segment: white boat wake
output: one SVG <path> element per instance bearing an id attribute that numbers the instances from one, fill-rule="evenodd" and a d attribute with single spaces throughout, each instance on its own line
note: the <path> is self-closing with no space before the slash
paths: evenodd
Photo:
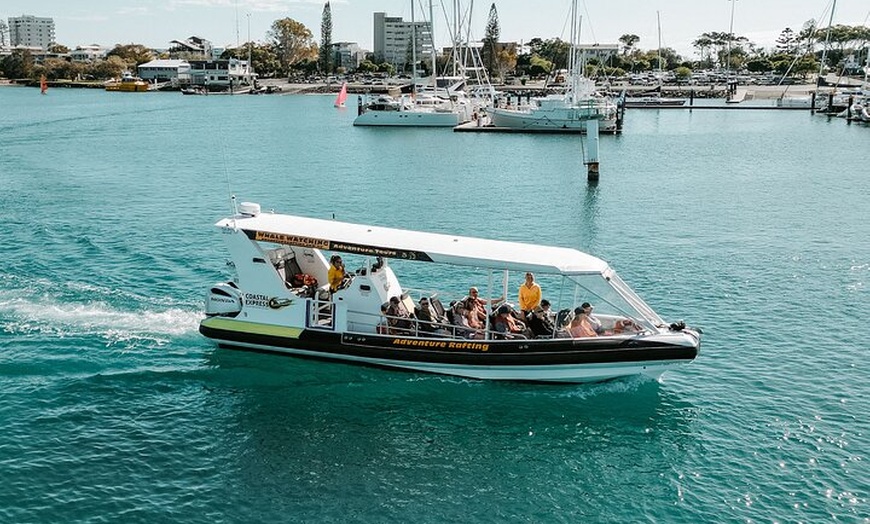
<path id="1" fill-rule="evenodd" d="M 0 317 L 3 321 L 3 331 L 9 334 L 28 335 L 38 334 L 65 338 L 87 336 L 96 336 L 106 339 L 108 344 L 139 340 L 156 342 L 161 345 L 169 342 L 171 338 L 195 334 L 202 314 L 198 311 L 172 307 L 165 309 L 123 310 L 103 302 L 65 303 L 48 296 L 28 296 L 8 290 L 0 292 Z"/>

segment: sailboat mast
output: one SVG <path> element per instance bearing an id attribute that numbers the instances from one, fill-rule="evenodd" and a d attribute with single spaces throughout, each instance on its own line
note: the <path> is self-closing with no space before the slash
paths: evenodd
<path id="1" fill-rule="evenodd" d="M 436 52 L 434 36 L 434 0 L 430 0 L 429 7 L 430 22 L 429 25 L 430 33 L 431 55 L 432 77 L 433 87 L 437 87 L 437 83 L 436 79 L 437 75 Z"/>
<path id="2" fill-rule="evenodd" d="M 248 56 L 246 68 L 247 78 L 248 84 L 252 86 L 252 44 L 250 32 L 250 23 L 251 13 L 246 13 L 247 19 Z"/>
<path id="3" fill-rule="evenodd" d="M 731 63 L 731 56 L 734 37 L 733 33 L 733 29 L 734 13 L 737 0 L 730 0 L 732 4 L 730 22 L 729 28 L 727 62 L 726 66 L 726 70 L 729 74 L 730 77 Z"/>
<path id="4" fill-rule="evenodd" d="M 826 60 L 826 56 L 829 45 L 832 25 L 835 11 L 836 7 L 836 0 L 833 0 L 831 11 L 829 19 L 829 23 L 826 34 L 825 44 L 822 55 L 821 59 L 818 84 L 821 85 L 822 73 L 824 69 Z"/>
<path id="5" fill-rule="evenodd" d="M 660 15 L 660 11 L 657 11 L 657 28 L 658 38 L 657 59 L 658 71 L 661 77 L 662 68 L 661 59 L 661 30 Z"/>
<path id="6" fill-rule="evenodd" d="M 572 104 L 576 102 L 580 85 L 580 78 L 582 75 L 582 64 L 579 63 L 580 59 L 579 47 L 580 30 L 582 22 L 582 17 L 578 15 L 578 0 L 573 0 L 570 14 L 571 26 L 570 34 L 571 42 L 569 51 L 568 76 L 571 80 L 570 89 L 571 93 L 570 96 Z"/>
<path id="7" fill-rule="evenodd" d="M 412 45 L 411 43 L 412 51 L 412 94 L 416 95 L 417 87 L 417 60 L 416 55 L 417 41 L 416 30 L 415 11 L 414 6 L 415 0 L 411 0 L 411 15 Z"/>
<path id="8" fill-rule="evenodd" d="M 453 0 L 453 76 L 456 76 L 456 63 L 459 59 L 459 0 Z"/>

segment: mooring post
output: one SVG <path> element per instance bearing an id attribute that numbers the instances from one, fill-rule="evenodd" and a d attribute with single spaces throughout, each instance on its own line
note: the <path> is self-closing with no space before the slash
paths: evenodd
<path id="1" fill-rule="evenodd" d="M 815 114 L 816 98 L 817 94 L 814 90 L 811 94 L 811 109 L 810 107 L 811 114 Z"/>
<path id="2" fill-rule="evenodd" d="M 617 104 L 616 133 L 621 133 L 623 126 L 624 122 L 625 110 L 625 98 L 624 94 L 618 99 Z"/>
<path id="3" fill-rule="evenodd" d="M 847 106 L 847 110 L 846 115 L 847 123 L 851 123 L 852 119 L 852 108 L 854 100 L 852 95 L 850 95 L 848 99 Z"/>
<path id="4" fill-rule="evenodd" d="M 593 118 L 586 121 L 586 134 L 588 146 L 588 158 L 585 163 L 587 167 L 587 180 L 591 182 L 596 182 L 599 178 L 599 122 L 597 118 Z"/>
<path id="5" fill-rule="evenodd" d="M 829 92 L 828 97 L 828 103 L 826 111 L 826 113 L 830 113 L 834 112 L 833 106 L 833 102 L 834 96 L 833 92 Z"/>

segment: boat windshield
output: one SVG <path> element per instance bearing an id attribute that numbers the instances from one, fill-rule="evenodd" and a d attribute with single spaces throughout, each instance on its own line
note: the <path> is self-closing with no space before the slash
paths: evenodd
<path id="1" fill-rule="evenodd" d="M 631 318 L 644 321 L 651 326 L 660 326 L 665 322 L 626 284 L 619 278 L 613 270 L 609 269 L 604 275 L 595 274 L 566 276 L 566 284 L 563 288 L 563 293 L 573 293 L 569 296 L 563 296 L 560 301 L 560 305 L 569 304 L 577 305 L 587 302 L 593 305 L 596 315 L 600 315 Z"/>

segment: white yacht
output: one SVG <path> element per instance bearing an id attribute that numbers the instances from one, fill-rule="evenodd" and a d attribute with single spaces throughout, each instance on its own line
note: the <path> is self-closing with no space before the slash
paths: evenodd
<path id="1" fill-rule="evenodd" d="M 495 127 L 529 131 L 545 131 L 586 132 L 588 121 L 594 119 L 599 121 L 599 133 L 614 133 L 618 131 L 617 126 L 618 109 L 616 103 L 608 97 L 598 94 L 595 90 L 595 85 L 590 79 L 574 79 L 574 85 L 564 94 L 555 94 L 544 97 L 532 97 L 528 104 L 515 107 L 501 106 L 487 108 L 486 111 Z"/>
<path id="2" fill-rule="evenodd" d="M 464 92 L 464 81 L 451 86 L 441 87 L 441 79 L 437 79 L 435 89 L 424 89 L 396 97 L 382 94 L 368 97 L 359 108 L 359 113 L 352 124 L 356 126 L 398 126 L 421 127 L 453 127 L 471 120 L 474 112 L 472 101 Z"/>
<path id="3" fill-rule="evenodd" d="M 699 353 L 700 331 L 686 327 L 682 322 L 667 324 L 623 282 L 605 261 L 573 249 L 526 244 L 340 222 L 261 211 L 259 204 L 242 203 L 235 214 L 215 223 L 230 255 L 233 278 L 210 287 L 200 332 L 223 348 L 262 351 L 400 370 L 441 374 L 478 379 L 573 383 L 605 380 L 632 375 L 660 376 L 664 371 L 692 361 Z M 464 310 L 470 299 L 456 293 L 456 276 L 469 273 L 474 282 L 490 283 L 480 291 L 490 297 L 507 296 L 509 276 L 519 277 L 529 271 L 548 279 L 547 293 L 558 315 L 551 316 L 538 307 L 525 316 L 497 300 L 486 301 L 485 322 L 477 327 L 467 323 Z M 565 327 L 573 309 L 584 302 L 594 303 L 600 332 L 574 339 Z M 344 254 L 351 269 L 331 293 L 328 256 Z M 522 333 L 501 329 L 498 317 L 510 315 L 522 326 Z"/>
<path id="4" fill-rule="evenodd" d="M 434 41 L 431 48 L 431 81 L 423 86 L 418 88 L 416 70 L 417 58 L 415 45 L 410 45 L 414 67 L 413 81 L 410 94 L 401 96 L 395 103 L 387 104 L 382 103 L 382 95 L 359 102 L 358 115 L 353 122 L 353 126 L 445 127 L 453 127 L 472 120 L 474 112 L 472 101 L 465 93 L 465 78 L 435 77 L 437 68 Z M 433 21 L 433 2 L 430 0 L 430 31 L 434 36 Z M 412 33 L 411 42 L 417 42 L 416 25 L 412 24 Z M 414 4 L 412 0 L 411 10 L 413 22 Z"/>
<path id="5" fill-rule="evenodd" d="M 589 120 L 598 120 L 598 131 L 604 133 L 617 132 L 618 106 L 608 97 L 597 92 L 594 82 L 584 76 L 580 53 L 577 47 L 579 38 L 579 17 L 577 9 L 577 0 L 573 1 L 571 11 L 571 46 L 569 56 L 569 67 L 566 77 L 567 86 L 564 93 L 532 98 L 527 105 L 491 107 L 486 110 L 494 127 L 528 131 L 544 131 L 585 132 Z"/>

